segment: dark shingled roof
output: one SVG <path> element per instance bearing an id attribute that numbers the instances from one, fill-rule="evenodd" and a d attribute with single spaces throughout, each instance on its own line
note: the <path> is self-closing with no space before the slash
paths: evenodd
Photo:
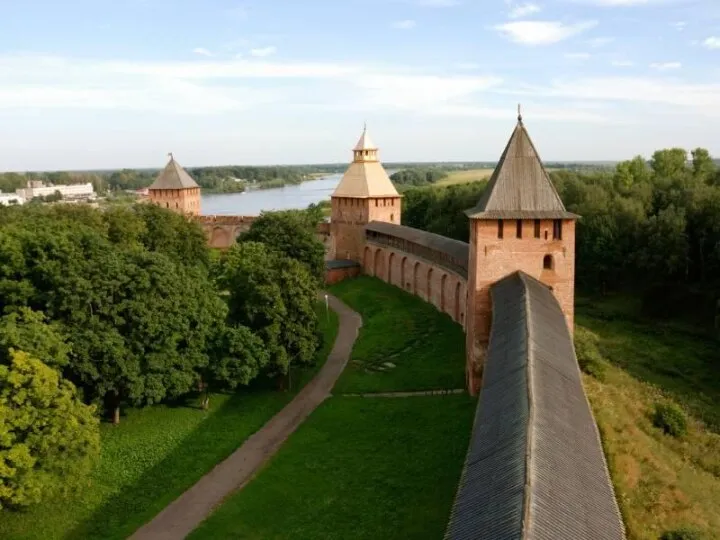
<path id="1" fill-rule="evenodd" d="M 518 122 L 479 202 L 474 208 L 466 211 L 467 217 L 483 219 L 573 219 L 579 217 L 567 211 L 561 199 L 551 181 L 529 136 L 519 115 Z"/>
<path id="2" fill-rule="evenodd" d="M 170 160 L 164 169 L 149 188 L 149 190 L 164 189 L 183 189 L 198 188 L 199 186 L 185 170 L 171 156 Z"/>
<path id="3" fill-rule="evenodd" d="M 418 229 L 390 223 L 377 221 L 372 221 L 366 227 L 366 231 L 371 231 L 396 237 L 426 247 L 435 251 L 447 254 L 467 268 L 469 253 L 469 245 L 464 242 L 448 238 L 443 236 Z"/>
<path id="4" fill-rule="evenodd" d="M 537 540 L 622 540 L 626 536 L 610 481 L 597 429 L 585 396 L 572 342 L 562 311 L 551 291 L 540 282 L 518 271 L 492 286 L 493 321 L 481 392 L 468 453 L 445 538 L 449 540 Z"/>

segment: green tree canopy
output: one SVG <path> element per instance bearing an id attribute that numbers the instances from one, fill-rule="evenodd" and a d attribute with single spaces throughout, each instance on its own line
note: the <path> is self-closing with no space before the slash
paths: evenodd
<path id="1" fill-rule="evenodd" d="M 324 260 L 325 250 L 323 245 L 316 235 L 316 229 L 318 222 L 318 212 L 291 210 L 278 212 L 266 212 L 253 222 L 249 230 L 240 236 L 238 242 L 261 242 L 271 249 L 283 255 L 296 260 L 305 265 L 318 282 L 322 282 L 325 264 Z"/>
<path id="2" fill-rule="evenodd" d="M 311 361 L 318 344 L 317 329 L 317 316 L 313 308 L 317 296 L 316 281 L 303 264 L 268 248 L 265 243 L 245 241 L 232 247 L 227 253 L 221 264 L 218 279 L 219 285 L 229 292 L 228 303 L 230 311 L 230 319 L 233 323 L 246 326 L 262 339 L 269 356 L 269 373 L 285 375 L 291 363 L 306 363 Z"/>
<path id="3" fill-rule="evenodd" d="M 26 506 L 63 491 L 78 487 L 80 480 L 87 476 L 99 454 L 100 437 L 98 423 L 93 407 L 84 405 L 78 398 L 72 384 L 62 379 L 58 372 L 24 352 L 13 351 L 8 365 L 0 365 L 0 508 Z"/>

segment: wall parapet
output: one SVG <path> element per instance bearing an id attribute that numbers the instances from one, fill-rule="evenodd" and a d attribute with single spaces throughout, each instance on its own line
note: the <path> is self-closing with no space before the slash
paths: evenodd
<path id="1" fill-rule="evenodd" d="M 367 241 L 372 243 L 389 247 L 420 257 L 434 264 L 457 274 L 467 280 L 468 268 L 469 244 L 422 230 L 395 224 L 375 221 L 368 224 L 365 229 Z"/>
<path id="2" fill-rule="evenodd" d="M 252 222 L 258 218 L 258 216 L 228 215 L 199 215 L 194 218 L 202 224 L 205 225 L 229 225 L 252 224 Z"/>

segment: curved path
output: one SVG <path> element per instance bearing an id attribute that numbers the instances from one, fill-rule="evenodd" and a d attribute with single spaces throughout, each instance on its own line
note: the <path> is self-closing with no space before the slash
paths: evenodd
<path id="1" fill-rule="evenodd" d="M 267 460 L 274 455 L 284 442 L 310 414 L 329 396 L 333 386 L 346 365 L 362 323 L 361 317 L 335 297 L 328 295 L 329 305 L 339 316 L 339 327 L 335 343 L 326 362 L 317 375 L 298 393 L 296 397 L 259 430 L 246 440 L 243 445 L 163 510 L 151 521 L 136 531 L 130 538 L 134 540 L 182 540 L 203 521 L 229 495 L 246 485 Z"/>

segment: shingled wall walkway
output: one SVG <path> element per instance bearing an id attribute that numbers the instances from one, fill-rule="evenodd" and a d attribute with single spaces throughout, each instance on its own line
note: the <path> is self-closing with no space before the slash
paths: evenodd
<path id="1" fill-rule="evenodd" d="M 339 328 L 335 343 L 325 364 L 317 375 L 299 392 L 297 396 L 237 450 L 162 511 L 156 517 L 129 537 L 133 540 L 182 540 L 203 521 L 228 496 L 248 483 L 268 459 L 276 453 L 285 441 L 314 410 L 328 397 L 336 381 L 347 363 L 362 323 L 361 317 L 338 299 L 328 294 L 329 306 L 339 315 Z"/>

